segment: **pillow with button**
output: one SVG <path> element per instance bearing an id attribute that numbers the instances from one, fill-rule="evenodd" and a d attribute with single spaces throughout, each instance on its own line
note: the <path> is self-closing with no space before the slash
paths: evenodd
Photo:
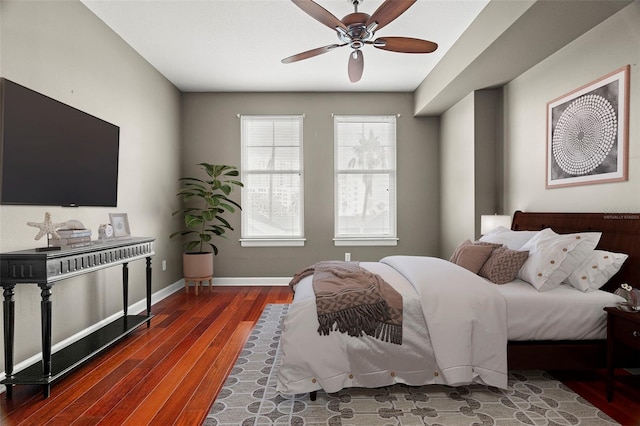
<path id="1" fill-rule="evenodd" d="M 577 269 L 573 271 L 565 281 L 575 288 L 584 292 L 586 292 L 600 289 L 612 276 L 619 271 L 628 256 L 627 254 L 617 253 L 601 250 L 595 250 L 587 258 Z"/>
<path id="2" fill-rule="evenodd" d="M 555 288 L 566 279 L 575 269 L 579 267 L 594 250 L 601 237 L 601 232 L 587 232 L 571 234 L 557 234 L 550 227 L 541 231 L 521 247 L 523 251 L 528 250 L 530 254 L 518 273 L 518 278 L 528 282 L 539 291 L 546 291 Z"/>

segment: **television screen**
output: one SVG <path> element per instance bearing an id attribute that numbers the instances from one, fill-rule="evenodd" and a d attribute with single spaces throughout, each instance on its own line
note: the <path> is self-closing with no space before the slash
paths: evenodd
<path id="1" fill-rule="evenodd" d="M 119 148 L 119 127 L 3 78 L 1 82 L 0 163 L 0 203 L 19 205 L 100 206 L 117 207 L 118 152 Z"/>

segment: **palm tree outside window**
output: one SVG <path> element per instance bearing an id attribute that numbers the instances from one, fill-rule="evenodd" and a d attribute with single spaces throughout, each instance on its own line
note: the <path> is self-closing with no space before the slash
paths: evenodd
<path id="1" fill-rule="evenodd" d="M 397 245 L 396 222 L 396 116 L 391 115 L 379 116 L 343 116 L 335 115 L 334 119 L 335 171 L 335 235 L 334 240 L 336 245 Z"/>

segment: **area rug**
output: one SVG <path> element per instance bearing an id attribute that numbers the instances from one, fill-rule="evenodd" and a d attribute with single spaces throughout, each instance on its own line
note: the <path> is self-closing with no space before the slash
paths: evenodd
<path id="1" fill-rule="evenodd" d="M 510 371 L 507 391 L 480 385 L 457 387 L 434 385 L 415 387 L 400 385 L 374 389 L 353 388 L 330 394 L 319 391 L 316 401 L 310 401 L 308 394 L 284 396 L 275 392 L 276 375 L 280 360 L 279 345 L 282 321 L 290 305 L 272 304 L 267 305 L 249 338 L 204 423 L 207 426 L 238 425 L 248 426 L 267 425 L 412 425 L 474 425 L 550 425 L 613 425 L 618 424 L 587 401 L 543 371 Z"/>

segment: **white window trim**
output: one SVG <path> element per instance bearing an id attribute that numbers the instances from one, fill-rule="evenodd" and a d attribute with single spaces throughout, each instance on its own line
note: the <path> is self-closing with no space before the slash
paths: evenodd
<path id="1" fill-rule="evenodd" d="M 303 234 L 298 237 L 281 237 L 275 236 L 259 238 L 240 238 L 241 247 L 297 247 L 304 246 L 306 239 L 304 235 L 305 230 L 304 223 L 304 143 L 303 138 L 304 120 L 302 120 L 301 125 L 300 156 L 300 168 L 298 172 L 301 176 L 301 190 L 300 203 L 302 207 L 300 220 L 301 232 Z M 243 117 L 255 117 L 268 118 L 272 117 L 276 118 L 285 116 L 290 117 L 298 117 L 305 118 L 305 114 L 283 114 L 279 115 L 269 114 L 262 115 L 258 114 L 252 114 L 242 115 L 238 114 L 238 117 L 242 120 Z M 244 151 L 244 140 L 241 141 L 242 148 Z M 244 166 L 241 172 L 244 173 Z M 244 225 L 244 218 L 242 218 L 243 223 Z"/>
<path id="2" fill-rule="evenodd" d="M 338 183 L 337 177 L 339 173 L 337 168 L 338 160 L 338 143 L 335 124 L 335 117 L 365 117 L 369 116 L 373 117 L 390 116 L 390 114 L 332 114 L 334 121 L 334 239 L 334 246 L 397 246 L 398 239 L 397 218 L 397 211 L 398 207 L 397 198 L 397 119 L 400 115 L 396 115 L 395 128 L 395 146 L 393 175 L 391 175 L 394 190 L 392 194 L 394 201 L 395 210 L 391 219 L 391 224 L 393 231 L 393 236 L 386 237 L 382 235 L 373 237 L 355 236 L 338 236 L 338 220 L 337 222 L 339 204 L 337 187 Z M 375 170 L 370 173 L 388 173 L 388 170 Z M 359 174 L 359 172 L 353 171 L 344 171 L 341 173 L 348 173 Z"/>
<path id="3" fill-rule="evenodd" d="M 334 246 L 397 246 L 399 238 L 395 237 L 393 238 L 333 238 Z"/>
<path id="4" fill-rule="evenodd" d="M 239 240 L 242 247 L 297 247 L 304 246 L 306 239 L 304 238 L 297 238 L 291 239 L 285 238 L 263 239 L 257 239 L 245 238 Z"/>

